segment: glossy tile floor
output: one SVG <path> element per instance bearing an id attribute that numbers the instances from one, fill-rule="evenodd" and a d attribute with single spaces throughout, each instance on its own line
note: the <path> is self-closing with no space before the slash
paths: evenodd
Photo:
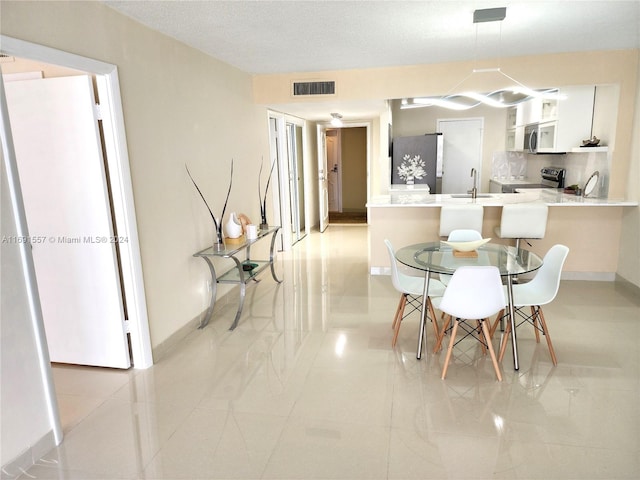
<path id="1" fill-rule="evenodd" d="M 227 331 L 235 313 L 233 304 L 223 309 L 206 329 L 194 331 L 180 346 L 149 370 L 124 372 L 91 368 L 56 367 L 54 371 L 65 434 L 64 443 L 19 478 L 92 479 L 603 479 L 640 478 L 640 298 L 621 284 L 594 282 L 562 282 L 556 302 L 544 308 L 560 364 L 553 368 L 544 341 L 536 346 L 532 330 L 518 329 L 521 369 L 515 373 L 509 352 L 503 363 L 504 382 L 498 384 L 490 362 L 473 340 L 456 348 L 446 381 L 439 379 L 445 353 L 425 355 L 416 361 L 417 316 L 405 320 L 396 349 L 390 349 L 391 321 L 399 298 L 388 277 L 367 274 L 367 226 L 331 225 L 325 234 L 313 233 L 287 253 L 278 255 L 278 267 L 285 281 L 278 287 L 268 274 L 248 291 L 248 302 L 240 324 L 234 332 Z M 434 344 L 429 330 L 428 347 Z"/>

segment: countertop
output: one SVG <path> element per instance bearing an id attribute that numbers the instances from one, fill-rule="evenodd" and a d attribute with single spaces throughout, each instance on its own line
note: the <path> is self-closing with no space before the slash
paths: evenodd
<path id="1" fill-rule="evenodd" d="M 475 201 L 468 196 L 463 198 L 448 194 L 430 194 L 425 191 L 408 189 L 397 191 L 393 191 L 389 194 L 373 197 L 367 204 L 367 208 L 388 207 L 440 207 L 444 205 L 474 203 L 486 206 L 500 206 L 511 203 L 543 202 L 550 206 L 573 207 L 638 206 L 639 202 L 620 199 L 592 198 L 565 194 L 561 190 L 545 188 L 527 188 L 514 193 L 479 193 Z"/>

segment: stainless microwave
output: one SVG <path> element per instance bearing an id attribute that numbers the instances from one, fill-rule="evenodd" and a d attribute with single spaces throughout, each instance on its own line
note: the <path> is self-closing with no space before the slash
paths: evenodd
<path id="1" fill-rule="evenodd" d="M 524 142 L 523 149 L 525 153 L 537 153 L 538 133 L 538 124 L 531 124 L 524 127 Z"/>

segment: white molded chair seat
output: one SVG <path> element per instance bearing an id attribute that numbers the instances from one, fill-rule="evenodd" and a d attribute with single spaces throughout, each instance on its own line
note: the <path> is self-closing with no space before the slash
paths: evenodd
<path id="1" fill-rule="evenodd" d="M 441 206 L 439 236 L 446 237 L 454 230 L 459 229 L 469 229 L 481 232 L 482 230 L 484 209 L 482 205 L 474 204 L 459 205 L 455 204 L 453 205 L 445 205 Z"/>
<path id="2" fill-rule="evenodd" d="M 400 271 L 395 256 L 395 252 L 391 243 L 388 239 L 384 240 L 390 259 L 392 284 L 401 294 L 392 326 L 394 330 L 394 335 L 392 341 L 392 347 L 395 347 L 397 340 L 402 320 L 411 313 L 416 310 L 420 311 L 422 306 L 422 298 L 424 291 L 425 280 L 424 275 L 420 276 L 416 276 L 408 275 Z M 436 320 L 431 297 L 439 297 L 443 295 L 446 287 L 437 279 L 430 279 L 429 284 L 427 309 L 437 338 L 439 334 L 439 329 Z M 407 303 L 413 308 L 408 313 L 404 313 Z"/>
<path id="3" fill-rule="evenodd" d="M 563 265 L 569 252 L 569 248 L 561 244 L 557 244 L 550 248 L 544 257 L 542 266 L 531 281 L 527 283 L 513 285 L 513 300 L 517 315 L 522 319 L 521 323 L 517 324 L 516 328 L 526 322 L 533 325 L 537 342 L 540 342 L 539 331 L 545 336 L 553 364 L 557 366 L 557 360 L 541 306 L 551 303 L 555 298 L 559 289 Z M 499 357 L 501 362 L 506 350 L 507 339 L 511 330 L 511 323 L 508 322 L 502 339 Z M 503 312 L 499 312 L 491 331 L 492 334 L 497 327 Z M 523 307 L 530 307 L 530 315 L 523 312 Z"/>
<path id="4" fill-rule="evenodd" d="M 548 206 L 543 203 L 520 203 L 516 204 L 507 204 L 502 207 L 502 211 L 500 225 L 493 230 L 499 238 L 516 239 L 516 248 L 519 248 L 520 239 L 540 239 L 545 237 L 548 214 Z"/>
<path id="5" fill-rule="evenodd" d="M 505 298 L 501 277 L 498 268 L 493 266 L 462 266 L 457 268 L 451 279 L 439 304 L 439 309 L 448 315 L 447 323 L 441 329 L 436 350 L 442 342 L 446 330 L 451 320 L 455 317 L 441 378 L 445 379 L 453 348 L 456 342 L 456 334 L 458 329 L 461 325 L 468 336 L 478 334 L 477 338 L 483 346 L 483 350 L 488 348 L 498 380 L 502 382 L 502 377 L 493 347 L 491 343 L 491 336 L 486 320 L 504 308 Z M 476 326 L 472 327 L 464 324 L 468 320 L 476 320 Z M 480 338 L 480 330 L 484 339 Z"/>

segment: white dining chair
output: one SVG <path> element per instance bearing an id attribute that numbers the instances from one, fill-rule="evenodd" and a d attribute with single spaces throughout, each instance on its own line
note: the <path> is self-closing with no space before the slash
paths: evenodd
<path id="1" fill-rule="evenodd" d="M 569 248 L 560 244 L 556 244 L 545 254 L 542 265 L 532 280 L 526 283 L 513 285 L 513 302 L 517 318 L 523 319 L 520 323 L 516 323 L 516 328 L 525 323 L 529 323 L 534 327 L 536 342 L 540 342 L 539 331 L 545 336 L 549 351 L 553 364 L 557 366 L 557 360 L 541 306 L 548 304 L 554 300 L 559 290 L 562 269 L 569 252 Z M 506 349 L 507 340 L 511 331 L 511 322 L 506 322 L 505 332 L 502 338 L 499 356 L 499 362 L 503 359 Z M 491 329 L 492 334 L 495 330 L 504 311 L 499 313 Z M 530 314 L 524 312 L 525 307 L 530 307 Z"/>
<path id="2" fill-rule="evenodd" d="M 473 335 L 483 346 L 483 351 L 488 349 L 498 380 L 502 382 L 502 377 L 492 344 L 487 320 L 505 307 L 505 296 L 499 269 L 493 266 L 462 266 L 457 268 L 451 279 L 439 304 L 439 309 L 447 314 L 446 324 L 441 328 L 437 348 L 442 342 L 445 332 L 454 317 L 455 319 L 451 332 L 441 378 L 445 379 L 454 346 L 457 342 L 456 335 L 460 326 L 466 334 L 463 338 Z M 467 325 L 468 320 L 476 320 L 475 326 Z"/>
<path id="3" fill-rule="evenodd" d="M 499 238 L 510 239 L 515 239 L 515 247 L 520 248 L 520 239 L 540 239 L 545 237 L 548 215 L 548 206 L 543 203 L 519 203 L 515 204 L 503 204 L 501 216 L 500 225 L 494 228 L 494 232 Z"/>
<path id="4" fill-rule="evenodd" d="M 482 240 L 483 237 L 479 231 L 471 229 L 456 229 L 451 231 L 448 235 L 447 241 L 454 242 L 462 242 Z M 446 286 L 451 278 L 451 275 L 443 274 L 439 274 L 439 280 Z M 452 254 L 447 255 L 451 256 Z"/>
<path id="5" fill-rule="evenodd" d="M 420 312 L 422 307 L 422 299 L 424 291 L 425 281 L 424 275 L 416 276 L 406 274 L 400 270 L 395 256 L 395 252 L 391 243 L 387 238 L 384 241 L 388 251 L 390 261 L 391 271 L 392 283 L 396 290 L 401 294 L 392 325 L 394 332 L 392 343 L 392 347 L 395 347 L 403 319 L 416 310 Z M 427 301 L 427 313 L 432 323 L 436 338 L 438 338 L 439 330 L 431 298 L 443 296 L 445 289 L 444 285 L 437 279 L 432 278 L 429 281 L 429 287 Z M 408 303 L 411 308 L 410 312 L 405 313 L 405 309 Z"/>
<path id="6" fill-rule="evenodd" d="M 446 204 L 441 206 L 440 217 L 439 237 L 447 237 L 453 230 L 460 229 L 469 229 L 482 232 L 484 210 L 482 205 L 474 204 L 467 204 L 461 205 L 457 204 L 449 205 Z"/>

